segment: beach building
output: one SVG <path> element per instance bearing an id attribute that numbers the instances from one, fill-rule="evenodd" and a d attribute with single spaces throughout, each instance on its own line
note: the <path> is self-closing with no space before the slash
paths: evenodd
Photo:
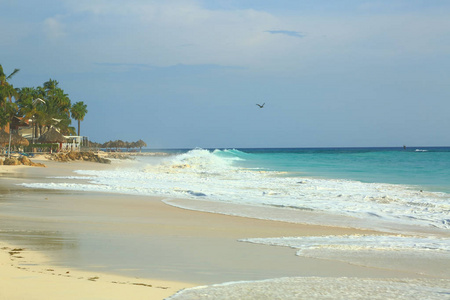
<path id="1" fill-rule="evenodd" d="M 88 137 L 82 136 L 65 136 L 61 134 L 57 128 L 53 127 L 42 135 L 40 136 L 35 136 L 32 119 L 27 120 L 27 119 L 15 117 L 11 125 L 12 132 L 16 132 L 29 141 L 29 143 L 34 145 L 42 143 L 57 143 L 59 146 L 57 151 L 81 151 L 82 146 L 88 145 Z"/>
<path id="2" fill-rule="evenodd" d="M 87 144 L 87 137 L 81 136 L 63 136 L 66 138 L 66 142 L 62 144 L 61 150 L 64 151 L 80 151 L 82 146 Z"/>

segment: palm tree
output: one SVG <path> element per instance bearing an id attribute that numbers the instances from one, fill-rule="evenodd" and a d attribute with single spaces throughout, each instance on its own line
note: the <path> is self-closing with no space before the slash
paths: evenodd
<path id="1" fill-rule="evenodd" d="M 71 114 L 72 118 L 78 121 L 78 136 L 80 136 L 80 125 L 81 121 L 83 121 L 86 114 L 88 112 L 87 107 L 87 105 L 83 103 L 85 102 L 79 101 L 81 102 L 77 102 L 72 106 L 71 110 Z"/>
<path id="2" fill-rule="evenodd" d="M 13 87 L 8 81 L 10 79 L 20 70 L 16 69 L 8 76 L 4 73 L 2 65 L 0 65 L 0 127 L 5 127 L 5 131 L 9 133 L 9 124 L 13 115 L 15 108 L 12 104 L 12 99 L 13 97 L 17 99 L 18 97 L 17 91 Z M 10 104 L 7 105 L 8 101 Z"/>
<path id="3" fill-rule="evenodd" d="M 18 90 L 19 97 L 16 102 L 18 106 L 19 111 L 18 112 L 19 116 L 23 116 L 25 121 L 26 120 L 32 119 L 32 130 L 33 142 L 34 138 L 38 136 L 38 127 L 35 121 L 37 117 L 42 115 L 43 113 L 42 107 L 44 102 L 40 97 L 42 96 L 37 88 L 24 87 Z"/>
<path id="4" fill-rule="evenodd" d="M 17 105 L 14 103 L 10 102 L 6 102 L 1 106 L 0 111 L 0 128 L 6 127 L 5 128 L 5 132 L 9 133 L 10 128 L 9 127 L 10 122 L 11 122 L 13 117 L 16 115 L 17 111 Z"/>
<path id="5" fill-rule="evenodd" d="M 65 134 L 71 133 L 75 133 L 75 128 L 70 127 L 71 121 L 70 116 L 71 102 L 68 95 L 63 92 L 65 91 L 58 87 L 58 81 L 50 79 L 41 87 L 36 88 L 36 93 L 38 97 L 43 99 L 43 102 L 36 107 L 38 112 L 35 119 L 41 135 L 47 130 L 49 130 L 52 126 L 57 128 Z"/>

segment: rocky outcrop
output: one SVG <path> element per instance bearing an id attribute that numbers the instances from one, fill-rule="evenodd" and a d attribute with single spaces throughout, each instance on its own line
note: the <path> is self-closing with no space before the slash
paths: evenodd
<path id="1" fill-rule="evenodd" d="M 116 159 L 135 159 L 132 157 L 127 153 L 128 154 L 122 153 L 108 153 L 107 158 Z"/>
<path id="2" fill-rule="evenodd" d="M 5 158 L 4 162 L 2 163 L 5 165 L 19 165 L 21 164 L 18 159 L 12 157 L 10 158 Z"/>
<path id="3" fill-rule="evenodd" d="M 96 154 L 92 152 L 70 152 L 66 153 L 60 153 L 52 154 L 50 158 L 51 160 L 63 162 L 76 161 L 80 161 L 78 160 L 85 161 L 103 163 L 110 164 L 111 160 L 103 158 Z"/>
<path id="4" fill-rule="evenodd" d="M 44 164 L 40 163 L 36 163 L 32 162 L 29 158 L 25 156 L 21 156 L 22 157 L 19 157 L 18 161 L 23 165 L 34 166 L 43 167 L 47 167 Z"/>
<path id="5" fill-rule="evenodd" d="M 30 159 L 25 156 L 21 156 L 18 158 L 13 157 L 9 158 L 5 158 L 5 160 L 0 160 L 1 163 L 0 164 L 13 166 L 14 165 L 23 165 L 41 167 L 46 167 L 44 164 L 32 162 Z"/>

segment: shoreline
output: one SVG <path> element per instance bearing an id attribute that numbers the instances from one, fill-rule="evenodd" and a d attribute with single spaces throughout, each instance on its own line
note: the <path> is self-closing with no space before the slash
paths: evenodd
<path id="1" fill-rule="evenodd" d="M 195 286 L 188 283 L 153 279 L 119 276 L 121 275 L 79 270 L 74 268 L 51 265 L 43 253 L 14 246 L 0 241 L 0 299 L 7 299 L 132 299 L 142 299 L 146 298 L 157 299 L 164 299 L 180 290 Z"/>
<path id="2" fill-rule="evenodd" d="M 17 207 L 10 207 L 11 211 L 2 211 L 4 220 L 21 219 L 43 227 L 39 230 L 48 230 L 58 224 L 58 230 L 77 236 L 92 234 L 97 238 L 107 234 L 118 243 L 127 242 L 126 236 L 135 236 L 137 240 L 144 238 L 151 241 L 141 247 L 158 247 L 162 249 L 151 248 L 155 257 L 144 268 L 155 268 L 155 276 L 139 276 L 138 270 L 129 270 L 130 276 L 106 275 L 105 268 L 98 268 L 99 272 L 88 271 L 85 275 L 68 277 L 64 274 L 85 274 L 74 266 L 68 267 L 63 263 L 75 259 L 69 255 L 60 260 L 63 265 L 46 266 L 43 261 L 27 257 L 34 249 L 28 249 L 19 255 L 25 257 L 27 264 L 38 270 L 56 269 L 55 275 L 24 270 L 19 261 L 5 272 L 0 271 L 0 279 L 11 287 L 21 284 L 32 284 L 43 281 L 53 281 L 55 277 L 68 280 L 60 284 L 71 290 L 67 285 L 86 285 L 79 290 L 97 289 L 91 280 L 74 280 L 78 278 L 108 278 L 112 277 L 121 279 L 95 280 L 96 284 L 115 285 L 119 282 L 129 282 L 119 286 L 138 298 L 139 289 L 145 288 L 144 293 L 156 292 L 145 285 L 170 287 L 162 297 L 154 295 L 151 299 L 162 299 L 184 288 L 227 281 L 254 280 L 300 276 L 378 278 L 430 278 L 430 276 L 403 270 L 363 267 L 333 260 L 324 260 L 294 256 L 296 251 L 283 247 L 273 247 L 240 242 L 236 240 L 254 237 L 297 236 L 316 235 L 382 233 L 372 231 L 328 226 L 297 224 L 220 215 L 205 212 L 191 211 L 170 206 L 162 202 L 161 198 L 100 193 L 45 190 L 38 191 L 15 186 L 17 182 L 47 180 L 49 173 L 53 176 L 73 175 L 73 170 L 85 168 L 111 168 L 125 166 L 128 161 L 116 161 L 111 165 L 82 162 L 63 163 L 43 161 L 49 168 L 44 169 L 22 166 L 1 166 L 2 184 L 2 195 L 0 207 L 9 201 L 21 201 L 28 206 L 26 211 L 21 211 L 21 216 L 16 215 Z M 8 266 L 9 252 L 20 245 L 4 245 L 4 231 L 0 241 L 3 251 L 1 264 Z M 82 251 L 83 245 L 79 250 L 63 249 L 54 252 L 49 259 L 51 265 L 61 253 Z M 139 244 L 134 255 L 142 261 L 149 259 L 140 253 Z M 13 220 L 12 223 L 18 231 L 27 228 Z M 151 279 L 136 279 L 136 274 L 140 278 L 166 278 L 161 282 Z M 19 299 L 12 288 L 11 293 L 9 299 Z M 216 279 L 209 282 L 201 278 L 215 276 Z M 45 207 L 32 207 L 33 211 L 28 211 L 36 202 Z M 42 213 L 37 221 L 35 211 Z M 144 283 L 140 287 L 131 283 Z M 174 256 L 164 258 L 168 253 Z M 186 278 L 193 279 L 191 284 Z M 258 272 L 265 273 L 258 277 Z M 211 272 L 206 275 L 201 272 Z M 132 299 L 127 293 L 127 299 Z M 31 299 L 45 299 L 37 297 Z"/>
<path id="3" fill-rule="evenodd" d="M 192 283 L 131 276 L 126 276 L 100 271 L 85 270 L 70 266 L 59 265 L 55 263 L 55 256 L 47 251 L 34 247 L 24 246 L 20 243 L 12 244 L 5 240 L 5 233 L 3 229 L 0 233 L 0 299 L 7 299 L 127 299 L 164 299 L 180 290 L 196 286 Z M 2 179 L 0 186 L 0 210 L 4 201 L 11 199 L 18 190 L 16 186 L 18 180 L 22 178 L 31 177 L 41 180 L 42 168 L 19 165 L 17 166 L 0 166 L 0 175 Z M 47 165 L 52 171 L 45 170 L 45 174 L 51 173 L 57 176 L 70 174 L 73 170 L 85 167 L 108 168 L 112 166 L 95 163 L 78 161 L 65 163 L 53 162 L 42 155 L 32 159 Z M 27 197 L 27 192 L 16 198 Z"/>

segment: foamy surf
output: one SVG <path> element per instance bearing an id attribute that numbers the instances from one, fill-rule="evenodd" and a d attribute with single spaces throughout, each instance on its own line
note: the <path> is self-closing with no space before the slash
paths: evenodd
<path id="1" fill-rule="evenodd" d="M 268 280 L 235 282 L 206 286 L 197 287 L 183 290 L 168 298 L 168 300 L 186 300 L 203 299 L 226 300 L 239 300 L 244 299 L 248 300 L 281 299 L 285 300 L 316 299 L 341 299 L 345 300 L 352 299 L 369 299 L 376 300 L 395 299 L 406 300 L 417 299 L 440 300 L 450 298 L 450 280 L 442 279 L 400 279 L 378 278 L 349 278 L 343 277 L 337 278 L 315 277 L 293 277 L 289 278 L 280 278 Z"/>
<path id="2" fill-rule="evenodd" d="M 263 159 L 238 150 L 213 150 L 196 149 L 179 155 L 164 158 L 140 157 L 134 166 L 112 170 L 93 171 L 87 170 L 75 172 L 79 176 L 61 177 L 49 184 L 37 183 L 24 185 L 36 188 L 107 192 L 142 195 L 163 196 L 165 203 L 186 209 L 287 222 L 344 226 L 379 230 L 385 232 L 404 233 L 399 235 L 304 237 L 268 238 L 264 239 L 246 238 L 242 242 L 288 247 L 296 249 L 298 255 L 321 259 L 339 260 L 347 263 L 378 268 L 390 268 L 420 275 L 448 277 L 449 246 L 448 231 L 450 227 L 450 199 L 448 193 L 427 190 L 410 185 L 369 182 L 355 180 L 323 178 L 300 176 L 301 168 L 288 171 L 282 168 L 277 169 L 273 161 L 265 165 Z M 441 299 L 449 295 L 449 280 L 418 280 L 327 278 L 309 278 L 285 278 L 254 282 L 237 282 L 185 290 L 169 299 L 259 299 L 323 299 L 324 295 L 333 299 L 366 298 L 370 294 L 372 299 Z"/>
<path id="3" fill-rule="evenodd" d="M 28 187 L 38 188 L 94 191 L 193 199 L 199 199 L 217 202 L 314 211 L 349 217 L 380 224 L 384 222 L 405 225 L 412 224 L 418 226 L 450 229 L 450 194 L 418 190 L 410 186 L 382 183 L 367 183 L 351 180 L 314 178 L 306 178 L 290 173 L 243 167 L 248 164 L 249 155 L 237 150 L 228 151 L 196 149 L 186 153 L 163 159 L 156 160 L 150 157 L 141 157 L 139 162 L 134 167 L 102 171 L 85 170 L 75 171 L 79 176 L 68 177 L 69 182 L 61 182 L 45 183 L 23 184 Z M 77 179 L 88 180 L 90 184 L 76 183 Z"/>
<path id="4" fill-rule="evenodd" d="M 367 267 L 384 268 L 390 268 L 407 272 L 412 272 L 432 276 L 437 276 L 450 277 L 450 271 L 447 264 L 450 260 L 450 239 L 446 238 L 393 235 L 345 235 L 343 236 L 314 236 L 240 239 L 240 241 L 245 242 L 267 245 L 288 247 L 297 250 L 297 255 L 311 258 L 336 260 Z"/>

